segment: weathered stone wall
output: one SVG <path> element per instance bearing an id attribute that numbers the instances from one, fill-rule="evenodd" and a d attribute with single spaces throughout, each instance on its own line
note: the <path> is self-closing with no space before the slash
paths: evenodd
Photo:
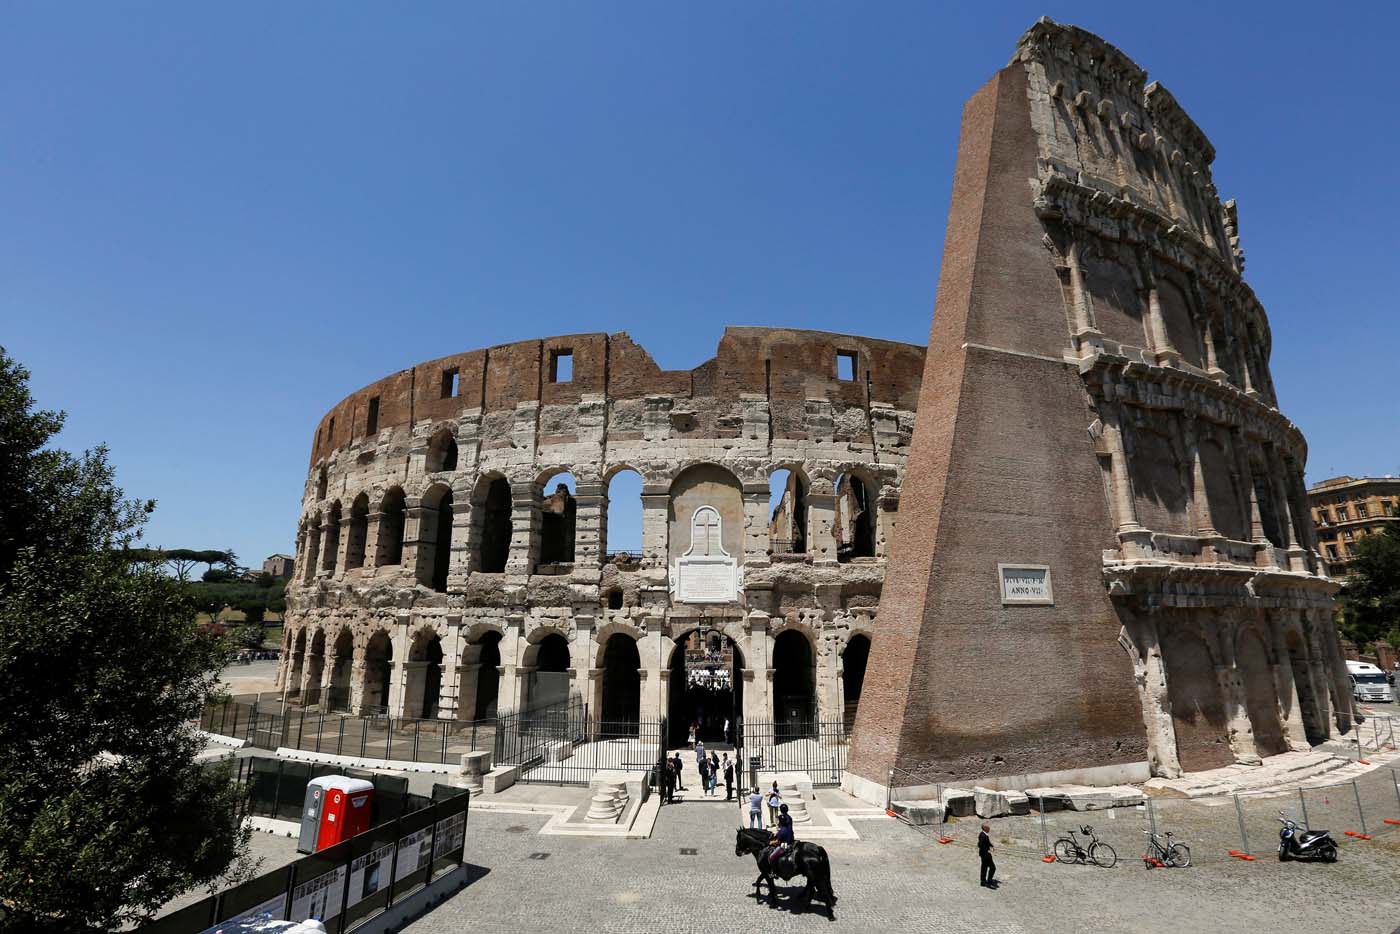
<path id="1" fill-rule="evenodd" d="M 893 530 L 924 353 L 921 347 L 843 335 L 781 329 L 729 328 L 713 359 L 690 371 L 663 371 L 626 335 L 587 334 L 528 341 L 441 358 L 385 378 L 349 396 L 324 417 L 316 430 L 299 525 L 296 574 L 290 585 L 283 686 L 304 701 L 340 709 L 387 708 L 395 714 L 473 719 L 480 679 L 499 677 L 499 709 L 527 704 L 541 645 L 554 633 L 567 640 L 571 689 L 602 708 L 605 645 L 614 634 L 635 640 L 641 663 L 641 714 L 667 713 L 669 669 L 676 641 L 701 625 L 726 633 L 743 659 L 745 712 L 758 719 L 771 718 L 774 640 L 790 628 L 808 638 L 815 661 L 816 709 L 827 720 L 842 716 L 841 654 L 851 633 L 871 634 L 884 573 L 884 548 Z M 739 564 L 740 586 L 729 602 L 684 605 L 671 594 L 673 564 L 690 548 L 691 518 L 700 505 L 714 505 L 722 518 L 722 547 Z M 640 554 L 613 557 L 608 542 L 609 482 L 625 469 L 641 475 L 642 539 Z M 874 556 L 838 561 L 838 484 L 858 475 L 873 515 Z M 769 478 L 778 468 L 792 470 L 804 489 L 805 548 L 775 547 L 770 537 Z M 575 476 L 573 562 L 551 560 L 550 529 L 568 527 L 551 478 L 565 471 Z M 855 355 L 854 380 L 838 379 L 837 353 Z M 424 710 L 425 684 L 440 677 L 438 702 Z M 559 354 L 571 354 L 572 379 L 557 380 Z M 488 643 L 497 643 L 499 666 L 482 666 Z M 505 550 L 498 570 L 495 542 Z"/>

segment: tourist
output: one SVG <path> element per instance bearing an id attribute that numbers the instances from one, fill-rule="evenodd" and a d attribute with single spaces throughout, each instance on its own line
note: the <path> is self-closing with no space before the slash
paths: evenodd
<path id="1" fill-rule="evenodd" d="M 695 756 L 698 767 L 705 759 L 705 751 L 703 741 L 697 740 L 694 745 Z"/>
<path id="2" fill-rule="evenodd" d="M 768 821 L 770 827 L 776 826 L 780 807 L 782 806 L 782 798 L 775 779 L 769 792 L 767 801 L 769 810 Z"/>
<path id="3" fill-rule="evenodd" d="M 672 762 L 674 769 L 677 790 L 685 791 L 686 789 L 682 781 L 683 763 L 678 751 L 673 758 Z"/>
<path id="4" fill-rule="evenodd" d="M 723 766 L 723 774 L 726 785 L 726 801 L 733 800 L 734 780 L 734 763 L 730 760 L 727 751 L 724 755 Z"/>
<path id="5" fill-rule="evenodd" d="M 769 860 L 770 864 L 774 864 L 795 842 L 795 836 L 793 824 L 788 805 L 782 804 L 779 810 L 775 840 L 776 844 Z"/>
<path id="6" fill-rule="evenodd" d="M 991 852 L 993 848 L 989 832 L 990 826 L 988 822 L 983 822 L 978 837 L 977 846 L 980 859 L 980 886 L 990 888 L 996 888 L 998 884 L 994 879 L 996 868 Z"/>
<path id="7" fill-rule="evenodd" d="M 712 784 L 712 788 L 716 789 L 717 794 L 717 786 L 721 773 L 721 764 L 718 756 L 712 749 L 709 754 L 710 767 L 710 772 Z"/>
<path id="8" fill-rule="evenodd" d="M 731 722 L 729 718 L 726 718 L 724 722 L 723 732 L 724 742 L 732 745 L 733 741 L 731 730 Z"/>
<path id="9" fill-rule="evenodd" d="M 696 726 L 693 722 L 689 728 L 687 745 L 692 748 L 695 746 L 697 739 L 696 734 L 697 730 Z"/>
<path id="10" fill-rule="evenodd" d="M 762 811 L 763 797 L 758 787 L 754 786 L 751 793 L 748 797 L 749 809 L 749 827 L 752 829 L 763 829 L 762 818 Z"/>
<path id="11" fill-rule="evenodd" d="M 674 794 L 676 782 L 676 776 L 672 762 L 669 760 L 664 760 L 661 777 L 662 779 L 662 804 L 669 804 L 674 803 Z"/>

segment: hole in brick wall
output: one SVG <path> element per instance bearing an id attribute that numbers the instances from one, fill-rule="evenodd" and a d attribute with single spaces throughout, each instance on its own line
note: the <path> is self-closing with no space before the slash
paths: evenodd
<path id="1" fill-rule="evenodd" d="M 441 377 L 441 398 L 449 398 L 456 397 L 459 393 L 459 369 L 454 367 L 443 371 Z"/>
<path id="2" fill-rule="evenodd" d="M 564 383 L 571 382 L 573 374 L 572 351 L 567 349 L 551 351 L 550 380 L 555 383 Z"/>
<path id="3" fill-rule="evenodd" d="M 619 588 L 613 588 L 608 590 L 607 595 L 607 607 L 611 610 L 621 610 L 623 607 L 623 591 Z"/>
<path id="4" fill-rule="evenodd" d="M 379 415 L 380 407 L 380 397 L 376 396 L 369 401 L 366 428 L 366 433 L 370 435 L 376 434 L 378 430 Z"/>
<path id="5" fill-rule="evenodd" d="M 857 364 L 857 353 L 853 351 L 837 351 L 837 376 L 840 381 L 852 381 L 856 380 Z"/>

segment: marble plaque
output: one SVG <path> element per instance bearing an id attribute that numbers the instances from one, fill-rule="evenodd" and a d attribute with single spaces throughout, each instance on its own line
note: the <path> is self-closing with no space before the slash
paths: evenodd
<path id="1" fill-rule="evenodd" d="M 709 603 L 732 602 L 737 600 L 737 565 L 733 558 L 725 557 L 686 557 L 677 558 L 676 575 L 676 600 L 686 603 Z"/>
<path id="2" fill-rule="evenodd" d="M 997 564 L 1001 590 L 1001 602 L 1005 605 L 1054 605 L 1050 566 L 1022 564 Z"/>

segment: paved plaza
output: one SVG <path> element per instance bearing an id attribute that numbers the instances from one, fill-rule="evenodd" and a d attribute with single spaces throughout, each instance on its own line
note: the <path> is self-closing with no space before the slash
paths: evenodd
<path id="1" fill-rule="evenodd" d="M 748 895 L 755 872 L 753 858 L 733 856 L 737 807 L 720 803 L 690 802 L 662 809 L 651 839 L 627 841 L 538 835 L 546 816 L 472 811 L 466 849 L 472 884 L 407 929 L 415 934 L 464 931 L 669 932 L 844 930 L 921 932 L 1244 931 L 1287 928 L 1389 934 L 1400 925 L 1400 899 L 1396 892 L 1400 832 L 1363 843 L 1345 842 L 1337 865 L 1280 864 L 1269 855 L 1251 863 L 1229 860 L 1173 871 L 1147 870 L 1120 845 L 1121 863 L 1112 870 L 1042 863 L 1032 855 L 1003 854 L 999 861 L 1000 890 L 986 891 L 977 885 L 977 857 L 968 846 L 941 846 L 917 829 L 889 819 L 855 821 L 861 839 L 827 841 L 838 902 L 833 923 L 818 914 L 797 914 L 758 903 Z M 967 822 L 956 825 L 960 835 L 975 826 Z M 1107 824 L 1102 812 L 1088 818 Z"/>

